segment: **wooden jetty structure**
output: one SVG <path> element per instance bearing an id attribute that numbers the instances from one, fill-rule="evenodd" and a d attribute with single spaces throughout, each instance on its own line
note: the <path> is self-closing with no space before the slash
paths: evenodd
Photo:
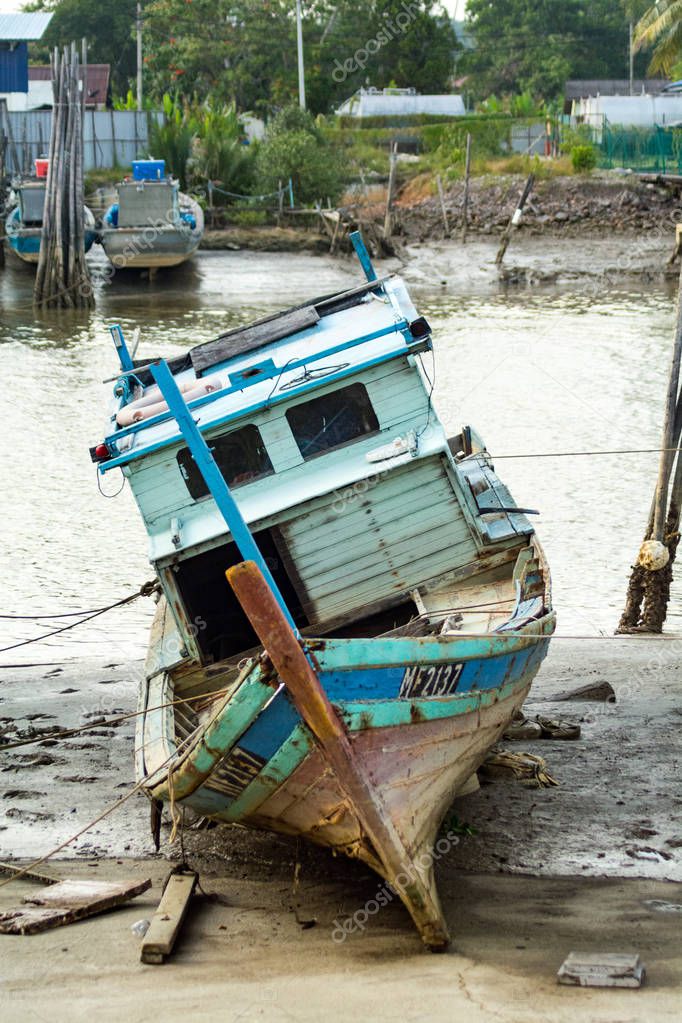
<path id="1" fill-rule="evenodd" d="M 472 427 L 449 438 L 431 401 L 431 385 L 421 362 L 432 346 L 431 330 L 397 275 L 378 278 L 359 234 L 352 238 L 367 280 L 344 292 L 326 295 L 221 335 L 169 361 L 134 362 L 120 327 L 112 330 L 120 363 L 107 434 L 90 452 L 101 474 L 120 469 L 128 480 L 149 536 L 150 554 L 161 588 L 141 690 L 135 768 L 150 798 L 222 821 L 301 837 L 367 863 L 406 905 L 426 947 L 438 951 L 450 941 L 433 871 L 440 826 L 454 797 L 464 788 L 523 701 L 547 651 L 555 623 L 548 567 L 527 511 L 518 507 L 494 470 L 492 459 Z"/>

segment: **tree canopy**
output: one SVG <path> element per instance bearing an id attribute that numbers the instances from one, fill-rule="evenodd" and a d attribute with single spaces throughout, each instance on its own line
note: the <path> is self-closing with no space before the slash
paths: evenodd
<path id="1" fill-rule="evenodd" d="M 155 92 L 212 93 L 222 100 L 235 100 L 239 108 L 264 113 L 286 105 L 297 97 L 297 62 L 294 0 L 150 0 L 145 9 L 145 72 Z M 314 113 L 327 112 L 366 82 L 379 87 L 391 85 L 412 86 L 421 91 L 447 91 L 457 41 L 448 17 L 432 0 L 342 0 L 307 0 L 302 7 L 307 104 Z"/>
<path id="2" fill-rule="evenodd" d="M 468 0 L 466 28 L 475 46 L 463 58 L 458 68 L 470 75 L 475 92 L 482 96 L 491 93 L 529 92 L 547 99 L 559 95 L 567 78 L 628 78 L 628 14 L 624 8 L 628 3 L 633 7 L 638 0 L 626 0 L 624 5 L 617 0 Z M 644 61 L 640 58 L 637 69 L 644 70 Z"/>
<path id="3" fill-rule="evenodd" d="M 136 50 L 134 33 L 136 12 L 136 0 L 116 0 L 108 5 L 99 0 L 36 0 L 26 9 L 54 11 L 54 15 L 39 45 L 34 48 L 35 55 L 47 62 L 49 51 L 53 48 L 86 38 L 88 45 L 88 62 L 93 63 L 107 63 L 111 65 L 113 91 L 124 95 L 136 71 Z"/>

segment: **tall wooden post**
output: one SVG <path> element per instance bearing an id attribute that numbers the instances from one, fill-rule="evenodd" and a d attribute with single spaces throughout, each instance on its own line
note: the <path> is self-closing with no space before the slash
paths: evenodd
<path id="1" fill-rule="evenodd" d="M 393 225 L 392 211 L 393 207 L 393 194 L 395 182 L 395 178 L 397 158 L 397 143 L 393 142 L 391 148 L 388 188 L 384 224 L 384 237 L 388 239 L 391 237 Z"/>
<path id="2" fill-rule="evenodd" d="M 682 397 L 679 386 L 682 357 L 682 270 L 678 288 L 676 324 L 666 397 L 657 482 L 645 536 L 630 576 L 624 609 L 616 632 L 623 633 L 638 631 L 661 633 L 666 616 L 672 578 L 672 570 L 679 541 L 680 512 L 682 505 L 682 463 L 679 446 L 682 429 Z M 674 467 L 672 490 L 670 485 Z"/>
<path id="3" fill-rule="evenodd" d="M 534 174 L 531 173 L 528 177 L 514 212 L 502 236 L 499 248 L 496 257 L 496 265 L 501 265 L 508 246 L 513 229 L 519 225 L 526 202 L 531 193 L 534 183 Z"/>
<path id="4" fill-rule="evenodd" d="M 465 166 L 464 189 L 463 206 L 462 235 L 461 240 L 464 245 L 467 239 L 468 226 L 469 204 L 470 171 L 471 159 L 471 134 L 467 132 L 466 147 Z"/>
<path id="5" fill-rule="evenodd" d="M 40 306 L 87 307 L 93 303 L 92 288 L 85 258 L 84 214 L 83 142 L 84 90 L 80 89 L 77 49 L 73 43 L 60 54 L 55 50 L 52 59 L 52 77 L 54 102 L 40 252 L 34 291 L 34 303 Z"/>
<path id="6" fill-rule="evenodd" d="M 437 175 L 436 179 L 441 211 L 444 227 L 444 236 L 449 239 L 450 232 L 445 204 L 443 187 L 442 183 L 441 176 Z"/>

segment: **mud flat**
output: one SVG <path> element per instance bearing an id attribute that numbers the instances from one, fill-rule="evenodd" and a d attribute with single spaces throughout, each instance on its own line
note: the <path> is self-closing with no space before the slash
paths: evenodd
<path id="1" fill-rule="evenodd" d="M 555 639 L 525 710 L 580 722 L 583 736 L 576 742 L 503 743 L 504 747 L 543 755 L 559 787 L 539 789 L 499 780 L 456 802 L 445 824 L 459 839 L 438 864 L 440 888 L 454 939 L 452 951 L 440 957 L 423 953 L 406 913 L 397 902 L 371 913 L 379 882 L 362 866 L 283 839 L 226 827 L 185 831 L 184 854 L 201 872 L 203 889 L 221 898 L 199 897 L 171 965 L 142 967 L 132 923 L 151 914 L 171 859 L 180 859 L 179 845 L 155 855 L 149 834 L 147 800 L 136 796 L 42 869 L 55 875 L 107 878 L 152 877 L 154 889 L 124 909 L 59 930 L 25 938 L 3 937 L 0 995 L 5 1020 L 146 1019 L 162 1011 L 165 1018 L 296 1020 L 318 1019 L 451 1020 L 465 1009 L 470 1020 L 677 1020 L 682 979 L 681 893 L 682 797 L 679 786 L 682 700 L 682 638 L 669 633 L 665 638 Z M 71 835 L 132 786 L 133 721 L 112 728 L 97 723 L 88 736 L 62 738 L 54 731 L 38 744 L 0 753 L 0 857 L 35 858 Z M 107 665 L 90 661 L 0 670 L 0 722 L 7 742 L 31 728 L 73 727 L 120 710 L 134 711 L 137 665 Z M 557 988 L 554 973 L 571 951 L 638 951 L 648 968 L 648 983 L 640 992 Z M 617 702 L 556 702 L 556 695 L 589 683 L 610 682 Z M 35 889 L 30 883 L 14 882 L 0 889 L 0 909 L 10 908 Z"/>

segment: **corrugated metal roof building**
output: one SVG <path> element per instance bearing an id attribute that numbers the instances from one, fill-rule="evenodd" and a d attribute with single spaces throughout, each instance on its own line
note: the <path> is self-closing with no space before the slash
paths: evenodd
<path id="1" fill-rule="evenodd" d="M 0 94 L 28 93 L 28 41 L 40 40 L 52 17 L 52 13 L 16 13 L 0 14 Z"/>
<path id="2" fill-rule="evenodd" d="M 371 87 L 360 89 L 336 110 L 337 114 L 360 118 L 371 117 L 400 117 L 414 115 L 434 115 L 455 117 L 465 115 L 464 103 L 461 96 L 456 94 L 419 94 L 413 89 L 388 89 L 379 90 Z"/>

